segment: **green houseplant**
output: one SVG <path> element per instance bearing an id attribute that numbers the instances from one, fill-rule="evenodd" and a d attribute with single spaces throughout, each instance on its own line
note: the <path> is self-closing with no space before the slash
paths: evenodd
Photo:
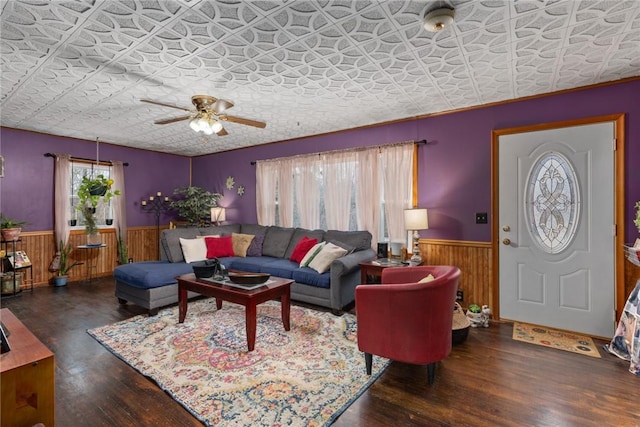
<path id="1" fill-rule="evenodd" d="M 122 265 L 128 263 L 128 248 L 123 238 L 122 233 L 120 227 L 118 227 L 117 240 L 117 246 L 118 264 Z"/>
<path id="2" fill-rule="evenodd" d="M 18 221 L 13 219 L 7 218 L 4 214 L 0 214 L 0 227 L 2 235 L 2 239 L 5 241 L 13 241 L 18 240 L 21 232 L 22 226 L 27 223 L 23 221 Z"/>
<path id="3" fill-rule="evenodd" d="M 194 186 L 189 186 L 175 189 L 173 194 L 180 197 L 171 201 L 171 208 L 177 210 L 178 216 L 182 219 L 186 221 L 191 225 L 196 225 L 200 226 L 209 222 L 211 215 L 211 208 L 216 207 L 218 202 L 223 196 L 219 193 L 212 193 L 200 187 Z"/>
<path id="4" fill-rule="evenodd" d="M 95 216 L 96 208 L 99 203 L 108 204 L 111 199 L 120 194 L 120 190 L 112 190 L 112 186 L 114 182 L 112 179 L 107 179 L 104 175 L 100 174 L 95 177 L 84 176 L 77 192 L 79 200 L 79 204 L 77 208 L 83 215 L 85 222 L 85 231 L 87 235 L 87 245 L 100 245 L 101 243 Z"/>
<path id="5" fill-rule="evenodd" d="M 75 266 L 81 264 L 79 261 L 70 261 L 70 255 L 72 250 L 72 246 L 69 242 L 65 245 L 63 241 L 61 240 L 59 245 L 60 249 L 60 259 L 59 267 L 55 281 L 56 286 L 63 286 L 67 284 L 68 272 Z"/>
<path id="6" fill-rule="evenodd" d="M 633 221 L 635 225 L 638 230 L 639 233 L 640 231 L 640 201 L 637 201 L 635 205 L 636 211 L 636 213 L 634 221 Z"/>

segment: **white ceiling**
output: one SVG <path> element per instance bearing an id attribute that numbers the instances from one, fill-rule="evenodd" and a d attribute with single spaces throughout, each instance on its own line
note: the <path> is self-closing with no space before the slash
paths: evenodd
<path id="1" fill-rule="evenodd" d="M 640 75 L 640 1 L 544 0 L 358 1 L 116 0 L 49 1 L 45 0 L 1 1 L 1 126 L 105 142 L 190 156 L 200 155 L 533 95 Z M 228 114 L 267 122 L 265 130 L 226 122 L 227 136 L 200 136 L 190 129 L 187 121 L 164 125 L 153 125 L 154 120 L 184 115 L 184 111 L 142 103 L 139 99 L 150 99 L 190 108 L 193 94 L 206 94 L 229 100 L 236 105 Z M 455 24 L 438 33 L 428 33 L 421 27 L 424 13 L 445 4 L 455 7 Z"/>

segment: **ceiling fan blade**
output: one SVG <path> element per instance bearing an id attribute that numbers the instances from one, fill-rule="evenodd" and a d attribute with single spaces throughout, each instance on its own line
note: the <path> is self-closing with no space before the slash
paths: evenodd
<path id="1" fill-rule="evenodd" d="M 227 131 L 223 128 L 221 130 L 216 133 L 219 136 L 223 136 L 228 135 Z"/>
<path id="2" fill-rule="evenodd" d="M 237 123 L 256 127 L 260 128 L 264 128 L 266 127 L 266 123 L 258 121 L 256 121 L 244 118 L 226 115 L 220 115 L 219 118 L 221 120 Z"/>
<path id="3" fill-rule="evenodd" d="M 232 108 L 235 105 L 231 102 L 223 99 L 217 99 L 211 106 L 211 110 L 215 112 L 215 114 L 219 114 L 228 109 Z"/>
<path id="4" fill-rule="evenodd" d="M 139 100 L 142 102 L 158 105 L 182 110 L 187 111 L 192 111 L 194 110 L 169 104 L 156 101 L 144 99 Z"/>
<path id="5" fill-rule="evenodd" d="M 160 124 L 160 125 L 164 124 L 168 124 L 176 122 L 190 119 L 193 115 L 186 115 L 188 116 L 184 116 L 167 119 L 160 120 L 156 120 L 153 124 Z"/>

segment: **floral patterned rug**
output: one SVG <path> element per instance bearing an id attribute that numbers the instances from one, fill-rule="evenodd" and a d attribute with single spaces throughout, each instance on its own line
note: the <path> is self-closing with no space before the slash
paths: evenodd
<path id="1" fill-rule="evenodd" d="M 596 358 L 601 358 L 596 346 L 590 337 L 569 332 L 518 322 L 514 322 L 512 338 L 517 341 L 529 342 L 529 343 L 576 353 L 585 355 Z"/>
<path id="2" fill-rule="evenodd" d="M 366 376 L 364 356 L 357 348 L 355 316 L 347 313 L 340 317 L 327 313 L 291 305 L 291 331 L 285 331 L 282 323 L 279 302 L 271 301 L 258 306 L 256 343 L 254 352 L 247 352 L 244 307 L 226 302 L 219 312 L 213 299 L 190 301 L 185 323 L 178 324 L 178 307 L 161 310 L 156 316 L 141 315 L 115 324 L 92 329 L 87 332 L 113 353 L 144 375 L 152 379 L 196 417 L 208 426 L 328 426 L 362 393 L 369 387 L 388 365 L 390 361 L 374 356 L 373 376 Z"/>

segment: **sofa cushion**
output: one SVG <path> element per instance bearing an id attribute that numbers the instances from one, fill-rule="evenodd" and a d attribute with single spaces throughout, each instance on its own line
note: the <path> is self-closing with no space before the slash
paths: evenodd
<path id="1" fill-rule="evenodd" d="M 177 283 L 175 277 L 193 272 L 192 265 L 182 262 L 175 263 L 166 261 L 145 261 L 120 265 L 115 268 L 113 273 L 115 280 L 137 288 L 152 288 L 164 286 Z"/>
<path id="2" fill-rule="evenodd" d="M 188 263 L 192 263 L 198 261 L 202 261 L 207 259 L 207 247 L 204 239 L 200 238 L 189 239 L 179 238 L 180 243 L 183 253 L 184 261 Z"/>
<path id="3" fill-rule="evenodd" d="M 326 243 L 323 247 L 319 253 L 315 256 L 308 266 L 313 269 L 322 274 L 329 269 L 332 262 L 337 259 L 345 255 L 347 252 L 345 249 L 331 243 Z"/>
<path id="4" fill-rule="evenodd" d="M 292 278 L 295 282 L 321 288 L 330 288 L 330 272 L 326 272 L 321 274 L 314 270 L 307 267 L 303 267 L 299 268 L 293 272 Z"/>
<path id="5" fill-rule="evenodd" d="M 171 262 L 185 262 L 179 238 L 192 239 L 200 235 L 199 228 L 191 227 L 189 228 L 164 229 L 161 234 L 161 243 L 167 259 Z"/>
<path id="6" fill-rule="evenodd" d="M 304 236 L 298 243 L 294 249 L 289 259 L 294 262 L 300 264 L 303 259 L 310 250 L 319 242 L 316 238 L 312 239 L 306 236 Z"/>
<path id="7" fill-rule="evenodd" d="M 309 250 L 305 256 L 303 258 L 300 263 L 300 267 L 307 267 L 309 264 L 313 259 L 322 249 L 322 247 L 328 242 L 319 242 Z"/>
<path id="8" fill-rule="evenodd" d="M 315 239 L 319 242 L 323 240 L 324 232 L 323 230 L 311 230 L 300 228 L 295 228 L 294 232 L 289 241 L 288 246 L 283 258 L 290 259 L 293 252 L 298 243 L 304 238 L 302 237 L 307 237 L 311 239 Z"/>
<path id="9" fill-rule="evenodd" d="M 242 257 L 246 257 L 247 250 L 255 236 L 250 234 L 232 233 L 232 241 L 233 251 L 236 256 Z"/>
<path id="10" fill-rule="evenodd" d="M 230 257 L 234 256 L 234 253 L 232 243 L 232 236 L 223 236 L 221 237 L 207 237 L 204 239 L 206 243 L 207 252 L 206 253 L 206 258 L 210 259 L 222 257 Z"/>
<path id="11" fill-rule="evenodd" d="M 295 230 L 292 228 L 285 228 L 277 226 L 270 226 L 266 232 L 262 251 L 264 256 L 268 256 L 278 258 L 285 258 L 285 255 L 292 236 Z"/>
<path id="12" fill-rule="evenodd" d="M 241 224 L 240 226 L 240 230 L 239 232 L 244 234 L 259 235 L 265 235 L 268 228 L 269 227 L 257 224 Z"/>
<path id="13" fill-rule="evenodd" d="M 242 271 L 258 273 L 263 272 L 262 269 L 265 266 L 278 260 L 277 258 L 269 257 L 249 257 L 243 258 L 237 257 L 239 258 L 234 258 L 233 262 L 227 267 L 229 268 Z"/>
<path id="14" fill-rule="evenodd" d="M 230 235 L 233 233 L 240 233 L 240 224 L 228 224 L 224 225 L 209 227 L 205 227 L 199 228 L 200 234 L 205 236 L 210 235 Z"/>
<path id="15" fill-rule="evenodd" d="M 346 231 L 330 230 L 325 232 L 324 241 L 338 241 L 354 247 L 356 251 L 370 249 L 372 236 L 368 231 Z"/>
<path id="16" fill-rule="evenodd" d="M 247 250 L 246 256 L 256 257 L 258 256 L 262 256 L 263 254 L 262 250 L 265 236 L 264 234 L 256 234 L 250 244 Z"/>
<path id="17" fill-rule="evenodd" d="M 273 276 L 290 279 L 292 278 L 293 272 L 299 268 L 298 264 L 292 261 L 284 259 L 277 259 L 272 262 L 263 265 L 260 272 L 264 273 L 268 273 Z"/>

